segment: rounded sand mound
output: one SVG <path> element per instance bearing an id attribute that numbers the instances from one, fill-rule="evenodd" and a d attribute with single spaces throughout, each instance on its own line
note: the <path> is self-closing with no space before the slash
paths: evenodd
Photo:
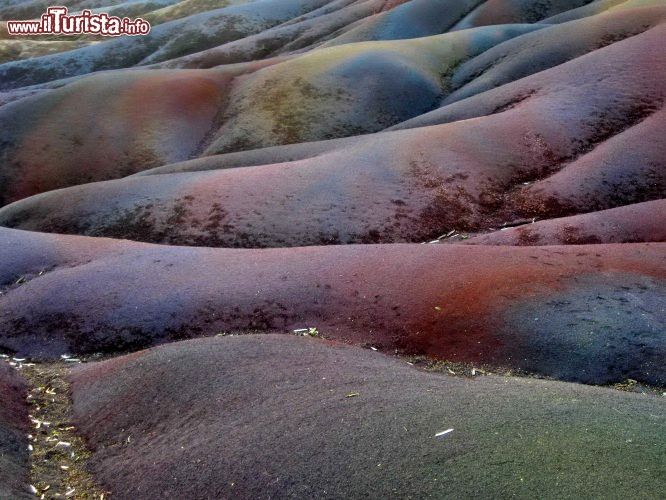
<path id="1" fill-rule="evenodd" d="M 376 352 L 295 336 L 254 335 L 182 342 L 78 368 L 71 375 L 76 422 L 94 450 L 90 465 L 96 477 L 119 499 L 147 498 L 368 497 L 564 497 L 659 496 L 662 490 L 665 407 L 660 399 L 610 390 L 548 381 L 491 376 L 469 379 L 424 372 Z"/>

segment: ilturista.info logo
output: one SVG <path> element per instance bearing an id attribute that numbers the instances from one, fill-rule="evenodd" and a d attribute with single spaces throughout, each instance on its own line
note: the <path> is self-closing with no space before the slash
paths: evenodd
<path id="1" fill-rule="evenodd" d="M 55 34 L 72 35 L 87 34 L 107 36 L 116 36 L 127 35 L 132 36 L 149 34 L 151 27 L 149 23 L 140 18 L 132 20 L 126 17 L 121 18 L 104 13 L 94 14 L 89 10 L 83 10 L 80 14 L 68 15 L 68 9 L 63 6 L 53 6 L 48 8 L 46 13 L 42 15 L 40 20 L 20 21 L 7 21 L 7 27 L 10 35 L 42 35 Z"/>

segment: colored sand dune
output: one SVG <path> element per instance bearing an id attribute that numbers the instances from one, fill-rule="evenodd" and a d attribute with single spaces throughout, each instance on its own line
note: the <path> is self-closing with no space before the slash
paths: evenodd
<path id="1" fill-rule="evenodd" d="M 660 400 L 622 392 L 555 382 L 492 376 L 468 379 L 419 371 L 400 360 L 387 358 L 376 352 L 309 339 L 268 335 L 252 335 L 178 343 L 76 369 L 71 376 L 76 423 L 97 450 L 90 463 L 97 477 L 121 498 L 205 497 L 336 497 L 427 496 L 541 496 L 546 491 L 565 496 L 659 495 L 663 464 L 665 406 Z"/>
<path id="2" fill-rule="evenodd" d="M 421 354 L 459 361 L 491 363 L 567 380 L 604 384 L 629 378 L 657 385 L 666 385 L 666 338 L 663 334 L 666 287 L 666 261 L 663 244 L 609 245 L 529 248 L 432 245 L 362 245 L 260 250 L 205 249 L 151 245 L 92 238 L 40 234 L 3 229 L 2 277 L 4 310 L 0 313 L 0 343 L 21 355 L 48 359 L 62 353 L 86 354 L 132 350 L 182 338 L 248 331 L 288 332 L 306 325 L 316 325 L 326 338 L 361 344 L 372 342 L 387 353 Z M 125 291 L 132 290 L 131 302 Z"/>
<path id="3" fill-rule="evenodd" d="M 133 0 L 127 1 L 65 0 L 68 10 L 143 19 L 152 25 L 148 36 L 9 35 L 9 21 L 38 20 L 50 5 L 44 0 L 0 0 L 0 356 L 0 497 L 111 498 L 408 497 L 658 497 L 664 489 L 664 392 L 666 377 L 666 0 Z M 407 363 L 439 369 L 430 374 Z"/>

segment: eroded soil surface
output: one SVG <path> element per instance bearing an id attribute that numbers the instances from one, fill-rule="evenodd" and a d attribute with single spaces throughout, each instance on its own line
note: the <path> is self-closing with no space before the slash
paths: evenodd
<path id="1" fill-rule="evenodd" d="M 151 23 L 145 36 L 10 35 L 8 21 L 40 19 L 48 2 L 0 0 L 0 356 L 0 498 L 156 498 L 563 497 L 659 497 L 664 489 L 664 388 L 666 384 L 666 4 L 663 0 L 459 0 L 64 0 L 71 13 L 87 9 Z"/>

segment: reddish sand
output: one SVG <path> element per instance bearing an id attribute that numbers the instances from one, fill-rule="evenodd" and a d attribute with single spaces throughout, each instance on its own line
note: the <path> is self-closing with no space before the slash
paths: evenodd
<path id="1" fill-rule="evenodd" d="M 666 26 L 660 25 L 556 67 L 431 112 L 402 125 L 407 128 L 329 144 L 320 143 L 263 153 L 236 154 L 232 163 L 221 157 L 218 166 L 243 165 L 215 170 L 216 159 L 195 160 L 186 166 L 170 168 L 173 174 L 137 176 L 46 193 L 0 209 L 0 225 L 39 231 L 114 237 L 166 244 L 233 247 L 265 247 L 360 243 L 422 242 L 454 230 L 485 232 L 516 219 L 561 217 L 663 198 L 666 189 L 664 132 L 666 128 L 666 114 L 662 109 L 666 78 L 666 57 L 661 49 Z M 43 160 L 51 149 L 36 156 L 35 178 L 48 178 L 43 171 L 60 162 L 58 158 Z M 76 155 L 63 157 L 64 163 L 80 176 Z M 100 160 L 119 169 L 115 156 L 105 155 Z M 78 82 L 85 88 L 95 88 L 90 80 Z M 32 178 L 32 167 L 25 165 L 25 176 Z"/>
<path id="2" fill-rule="evenodd" d="M 0 317 L 0 344 L 25 355 L 52 356 L 67 352 L 115 352 L 186 337 L 234 331 L 286 331 L 307 326 L 318 326 L 323 336 L 364 345 L 371 344 L 386 351 L 433 355 L 448 359 L 496 363 L 568 379 L 603 383 L 628 377 L 658 383 L 666 382 L 663 362 L 666 340 L 659 326 L 663 321 L 666 263 L 664 244 L 606 245 L 531 248 L 443 245 L 376 245 L 259 250 L 204 249 L 157 246 L 89 238 L 45 235 L 4 229 L 5 252 L 0 267 L 5 289 Z M 641 323 L 640 309 L 650 311 L 652 322 Z M 570 303 L 578 303 L 580 312 L 568 311 Z M 12 247 L 31 249 L 16 255 Z M 566 355 L 568 349 L 576 349 L 580 356 Z M 597 324 L 581 333 L 588 321 Z"/>
<path id="3" fill-rule="evenodd" d="M 98 359 L 71 370 L 75 426 L 91 447 L 90 472 L 114 498 L 663 498 L 664 478 L 666 358 L 666 6 L 663 0 L 195 0 L 67 1 L 71 10 L 90 8 L 151 22 L 147 36 L 9 36 L 7 20 L 40 18 L 48 0 L 0 0 L 0 353 L 50 362 L 65 354 Z M 0 498 L 28 498 L 28 482 L 59 491 L 36 446 L 30 470 L 26 384 L 0 360 Z M 453 371 L 480 369 L 521 376 L 458 378 L 426 373 L 408 365 L 407 359 Z M 651 397 L 579 384 L 596 384 L 649 392 Z M 87 496 L 79 484 L 73 498 Z"/>
<path id="4" fill-rule="evenodd" d="M 666 241 L 666 199 L 631 205 L 575 216 L 547 220 L 523 224 L 518 227 L 511 227 L 473 238 L 464 242 L 468 244 L 489 245 L 526 245 L 531 246 L 606 243 L 657 242 Z"/>

